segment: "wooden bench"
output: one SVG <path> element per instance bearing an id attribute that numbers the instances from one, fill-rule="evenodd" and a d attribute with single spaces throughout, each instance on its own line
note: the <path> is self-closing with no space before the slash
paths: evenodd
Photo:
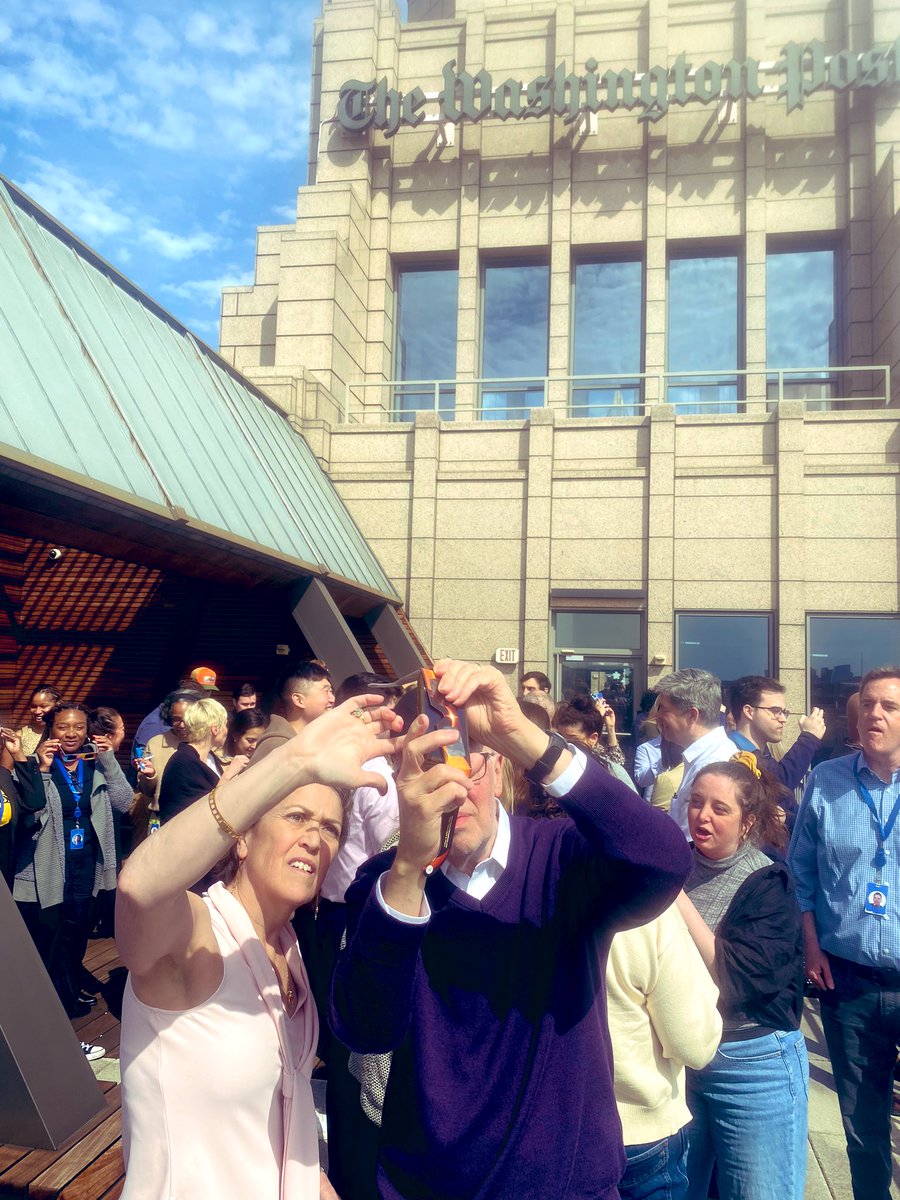
<path id="1" fill-rule="evenodd" d="M 0 1144 L 0 1200 L 25 1197 L 44 1200 L 117 1200 L 124 1186 L 124 1165 L 121 1146 L 121 1091 L 119 1083 L 97 1080 L 106 1098 L 106 1109 L 75 1133 L 57 1151 L 39 1150 Z M 119 1058 L 119 1022 L 108 1010 L 101 996 L 90 1014 L 73 1022 L 75 1030 L 81 1040 L 103 1044 L 107 1058 Z M 90 943 L 84 966 L 105 983 L 111 970 L 120 965 L 112 939 L 99 939 Z"/>

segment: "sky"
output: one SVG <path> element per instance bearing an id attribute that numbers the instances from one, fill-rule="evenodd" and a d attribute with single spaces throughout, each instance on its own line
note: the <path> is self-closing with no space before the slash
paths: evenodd
<path id="1" fill-rule="evenodd" d="M 256 226 L 293 221 L 298 186 L 305 183 L 312 23 L 321 10 L 318 0 L 57 0 L 0 5 L 0 171 L 210 345 L 217 347 L 221 286 L 252 283 Z"/>

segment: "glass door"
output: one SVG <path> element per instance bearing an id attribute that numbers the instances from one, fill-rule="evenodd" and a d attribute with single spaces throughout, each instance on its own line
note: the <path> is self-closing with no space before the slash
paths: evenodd
<path id="1" fill-rule="evenodd" d="M 617 732 L 627 763 L 634 757 L 631 739 L 635 710 L 635 695 L 638 660 L 611 656 L 571 653 L 559 653 L 556 659 L 556 698 L 566 700 L 577 694 L 601 694 L 615 712 Z"/>

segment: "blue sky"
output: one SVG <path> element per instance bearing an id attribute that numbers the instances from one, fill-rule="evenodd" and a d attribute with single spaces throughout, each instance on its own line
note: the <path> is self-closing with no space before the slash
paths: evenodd
<path id="1" fill-rule="evenodd" d="M 0 171 L 210 344 L 218 346 L 219 291 L 224 284 L 252 282 L 256 226 L 293 220 L 297 187 L 305 182 L 312 22 L 320 13 L 320 0 L 181 0 L 30 0 L 0 7 Z"/>

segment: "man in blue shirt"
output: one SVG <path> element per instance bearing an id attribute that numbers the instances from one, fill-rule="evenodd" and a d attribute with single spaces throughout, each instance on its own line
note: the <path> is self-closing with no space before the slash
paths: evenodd
<path id="1" fill-rule="evenodd" d="M 845 1129 L 855 1200 L 889 1200 L 891 1176 L 891 1110 L 893 1070 L 900 1041 L 900 826 L 900 666 L 871 670 L 861 682 L 859 728 L 861 751 L 819 765 L 813 772 L 801 806 L 789 852 L 803 922 L 807 981 L 821 989 L 821 1013 Z"/>

